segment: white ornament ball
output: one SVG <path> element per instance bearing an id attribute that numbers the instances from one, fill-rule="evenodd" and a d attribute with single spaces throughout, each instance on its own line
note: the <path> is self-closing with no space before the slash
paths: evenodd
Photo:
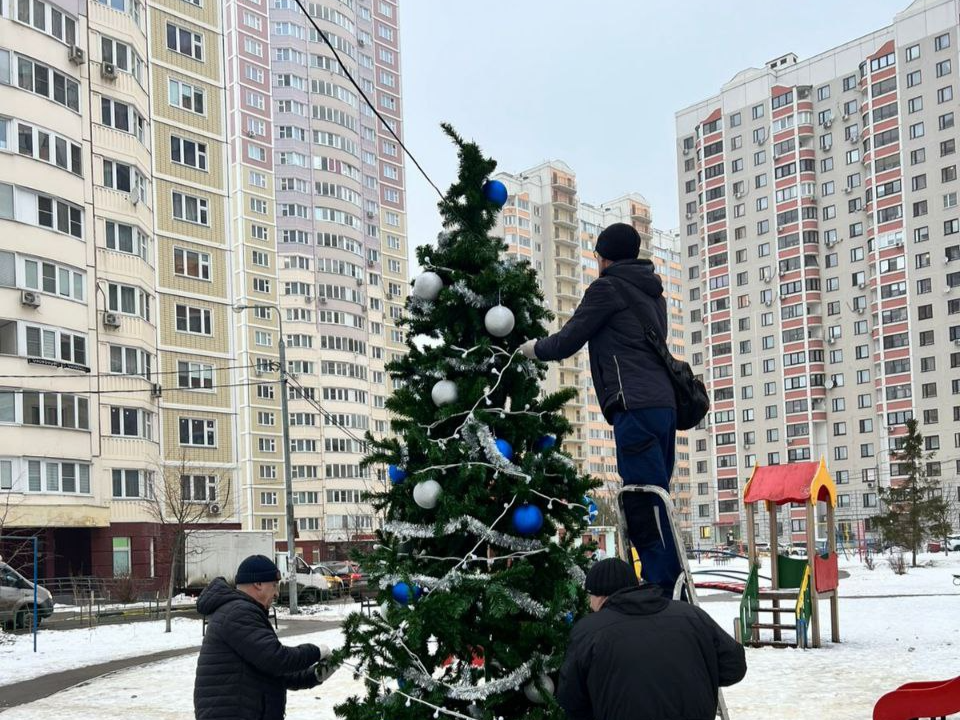
<path id="1" fill-rule="evenodd" d="M 431 301 L 435 300 L 443 286 L 443 282 L 439 275 L 431 271 L 427 271 L 418 276 L 414 281 L 413 294 L 416 297 L 426 301 Z"/>
<path id="2" fill-rule="evenodd" d="M 498 305 L 488 310 L 485 316 L 485 327 L 490 334 L 496 337 L 504 337 L 512 331 L 515 325 L 515 320 L 514 313 L 508 308 L 502 305 Z"/>
<path id="3" fill-rule="evenodd" d="M 523 689 L 527 699 L 534 703 L 542 704 L 546 702 L 540 691 L 532 680 L 531 682 L 525 685 Z M 541 685 L 549 695 L 553 695 L 555 688 L 552 679 L 546 675 L 542 675 L 539 679 Z"/>
<path id="4" fill-rule="evenodd" d="M 413 491 L 413 497 L 417 505 L 425 509 L 433 509 L 437 504 L 441 491 L 441 487 L 437 481 L 431 479 L 416 484 Z"/>
<path id="5" fill-rule="evenodd" d="M 458 397 L 457 388 L 454 382 L 447 380 L 441 380 L 434 385 L 431 392 L 431 396 L 434 403 L 438 406 L 443 406 L 455 402 Z"/>

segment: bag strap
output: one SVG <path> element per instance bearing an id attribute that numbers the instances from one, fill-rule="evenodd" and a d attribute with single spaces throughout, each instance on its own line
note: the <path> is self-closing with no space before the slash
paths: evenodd
<path id="1" fill-rule="evenodd" d="M 643 327 L 645 332 L 645 338 L 654 348 L 658 356 L 669 371 L 668 358 L 672 356 L 666 343 L 666 339 L 661 335 L 656 325 L 650 323 L 648 319 L 640 308 L 636 303 L 629 303 L 623 310 L 629 309 L 635 314 Z M 607 278 L 624 282 L 634 287 L 638 287 L 636 284 L 624 279 L 606 275 Z"/>

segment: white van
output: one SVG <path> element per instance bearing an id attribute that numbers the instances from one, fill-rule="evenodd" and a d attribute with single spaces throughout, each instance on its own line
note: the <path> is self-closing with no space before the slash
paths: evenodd
<path id="1" fill-rule="evenodd" d="M 14 628 L 31 628 L 34 597 L 34 585 L 10 566 L 0 560 L 0 625 Z M 38 622 L 52 615 L 54 606 L 52 596 L 45 588 L 38 586 L 36 592 L 37 598 Z"/>

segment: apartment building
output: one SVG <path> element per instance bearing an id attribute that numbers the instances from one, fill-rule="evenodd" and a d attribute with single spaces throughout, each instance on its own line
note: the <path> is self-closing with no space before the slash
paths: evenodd
<path id="1" fill-rule="evenodd" d="M 683 356 L 681 269 L 677 234 L 653 229 L 649 204 L 640 194 L 632 193 L 598 205 L 580 201 L 575 172 L 562 161 L 550 161 L 518 173 L 499 173 L 495 176 L 508 187 L 509 197 L 499 218 L 496 232 L 502 233 L 510 253 L 528 260 L 538 272 L 546 301 L 556 316 L 552 330 L 557 330 L 572 316 L 586 288 L 599 274 L 598 264 L 593 254 L 597 236 L 604 227 L 616 222 L 628 223 L 637 229 L 663 280 L 670 310 L 671 350 L 679 357 Z M 585 349 L 563 362 L 549 364 L 545 391 L 569 388 L 577 390 L 576 398 L 563 409 L 566 416 L 574 430 L 564 443 L 581 470 L 604 481 L 604 492 L 611 496 L 620 486 L 612 428 L 604 421 L 591 380 L 588 353 Z M 689 536 L 689 468 L 684 435 L 678 438 L 678 460 L 672 485 L 680 523 L 685 535 Z"/>
<path id="2" fill-rule="evenodd" d="M 298 551 L 311 561 L 344 553 L 346 544 L 372 539 L 376 520 L 371 505 L 362 501 L 362 492 L 385 486 L 384 470 L 360 468 L 366 431 L 379 435 L 388 432 L 385 399 L 391 391 L 384 365 L 406 348 L 398 324 L 406 297 L 409 275 L 405 221 L 404 169 L 400 149 L 385 123 L 402 137 L 398 7 L 396 0 L 357 0 L 308 3 L 309 18 L 290 0 L 270 4 L 270 30 L 280 290 L 289 371 L 296 376 L 290 404 L 292 465 Z M 379 120 L 344 75 L 350 72 L 384 119 Z M 274 520 L 263 516 L 260 527 L 282 529 L 282 507 Z M 339 61 L 321 34 L 336 48 Z"/>
<path id="3" fill-rule="evenodd" d="M 687 356 L 706 382 L 714 403 L 708 421 L 690 434 L 695 535 L 702 543 L 743 537 L 740 494 L 753 466 L 825 458 L 838 484 L 838 517 L 843 540 L 852 543 L 872 533 L 870 517 L 877 513 L 877 489 L 904 478 L 904 467 L 890 454 L 902 445 L 907 419 L 918 419 L 931 457 L 926 473 L 942 478 L 945 492 L 956 502 L 960 457 L 960 267 L 960 216 L 958 210 L 956 102 L 959 4 L 954 0 L 917 0 L 894 18 L 893 24 L 803 61 L 791 53 L 737 74 L 715 95 L 676 113 L 677 153 L 685 290 Z M 799 513 L 781 528 L 783 542 L 802 538 L 806 522 Z"/>
<path id="4" fill-rule="evenodd" d="M 262 132 L 259 141 L 245 133 L 246 104 L 269 113 L 267 69 L 238 56 L 223 31 L 265 39 L 266 17 L 258 4 L 239 0 L 222 5 L 160 0 L 147 6 L 135 0 L 100 2 L 14 0 L 0 5 L 0 219 L 4 240 L 0 249 L 0 407 L 0 488 L 3 492 L 3 533 L 39 536 L 42 577 L 132 576 L 145 585 L 160 584 L 170 533 L 156 513 L 166 497 L 195 506 L 193 523 L 238 528 L 259 466 L 259 445 L 249 429 L 275 402 L 276 369 L 270 379 L 245 370 L 260 363 L 265 377 L 277 355 L 270 315 L 232 311 L 237 302 L 276 304 L 277 291 L 270 136 Z"/>

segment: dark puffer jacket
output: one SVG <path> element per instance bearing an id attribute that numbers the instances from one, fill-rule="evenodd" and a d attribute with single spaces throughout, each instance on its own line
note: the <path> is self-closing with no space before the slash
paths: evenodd
<path id="1" fill-rule="evenodd" d="M 307 643 L 293 648 L 282 645 L 269 621 L 266 609 L 251 597 L 233 588 L 222 578 L 217 578 L 202 592 L 197 605 L 199 613 L 207 618 L 208 623 L 199 656 L 194 691 L 195 717 L 199 720 L 280 720 L 285 716 L 286 689 L 307 689 L 318 684 L 312 666 L 321 659 L 320 649 Z"/>
<path id="2" fill-rule="evenodd" d="M 538 359 L 546 361 L 560 360 L 571 356 L 588 342 L 592 377 L 600 405 L 608 422 L 612 422 L 616 411 L 649 408 L 676 408 L 676 402 L 669 376 L 661 360 L 644 337 L 644 325 L 654 325 L 663 337 L 669 336 L 665 301 L 662 284 L 651 261 L 635 259 L 616 262 L 601 273 L 600 277 L 590 284 L 573 316 L 560 331 L 535 343 L 535 351 Z M 629 307 L 638 304 L 645 318 L 644 324 Z"/>
<path id="3" fill-rule="evenodd" d="M 719 687 L 738 683 L 746 674 L 745 650 L 704 611 L 689 604 L 664 598 L 658 586 L 646 585 L 621 590 L 608 597 L 601 610 L 580 620 L 573 629 L 557 687 L 557 698 L 570 720 L 715 720 Z"/>

